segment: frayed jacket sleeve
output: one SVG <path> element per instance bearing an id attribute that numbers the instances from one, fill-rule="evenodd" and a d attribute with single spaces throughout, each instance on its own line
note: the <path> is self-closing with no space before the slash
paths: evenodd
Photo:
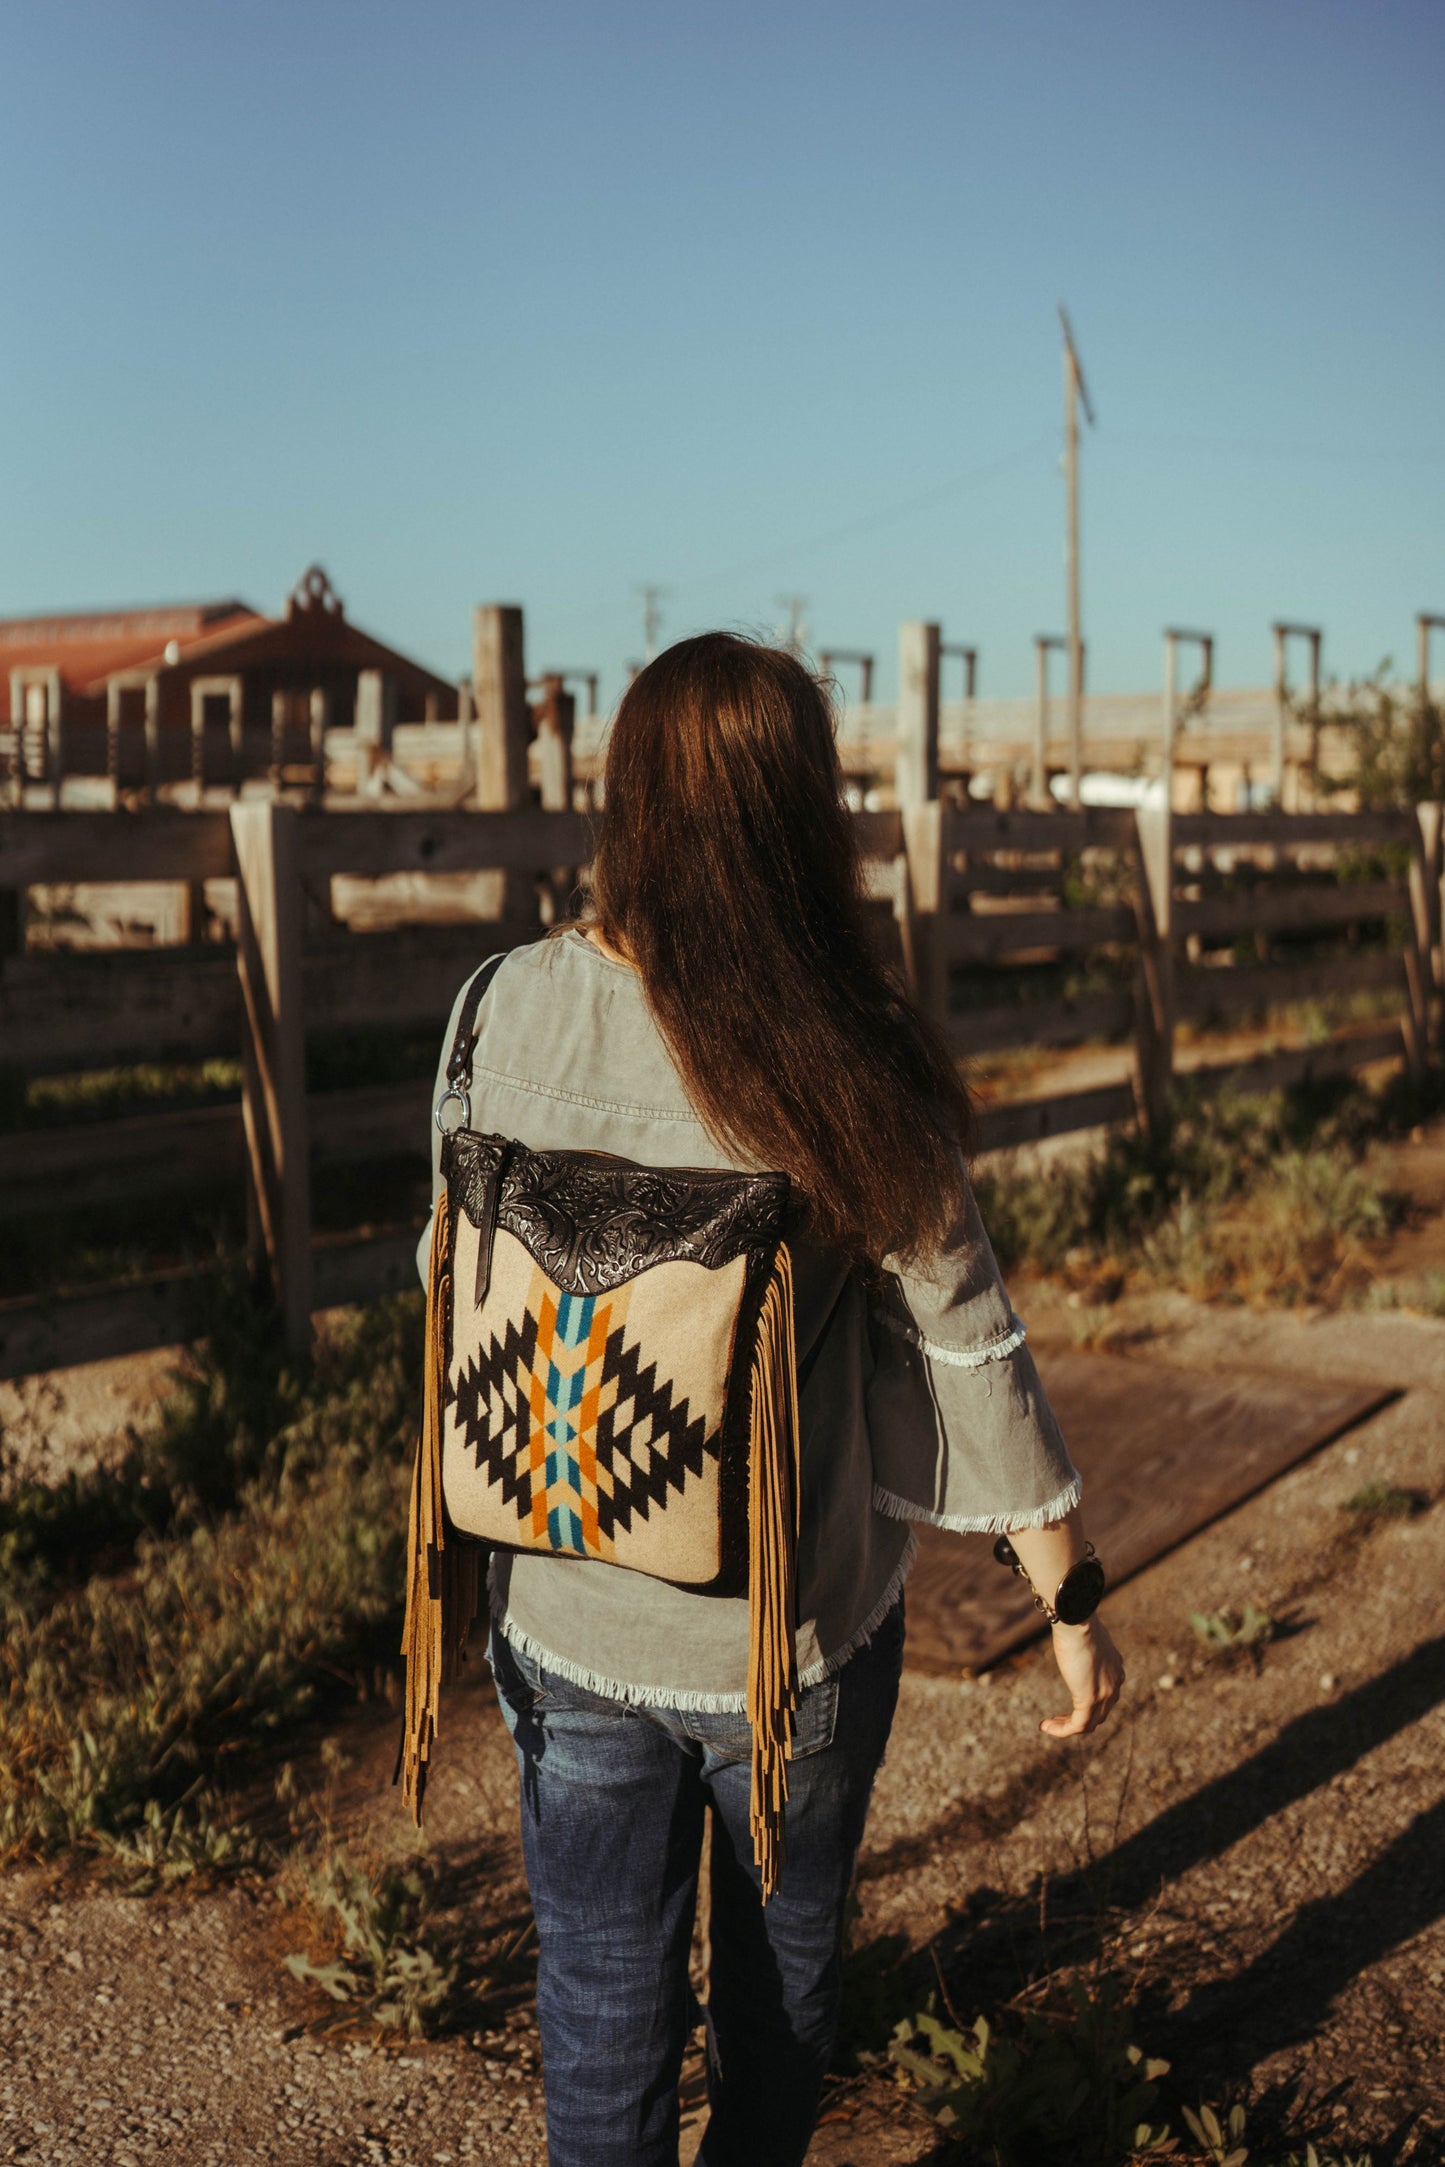
<path id="1" fill-rule="evenodd" d="M 996 1532 L 1057 1521 L 1079 1501 L 1080 1484 L 1026 1343 L 1025 1328 L 1012 1309 L 969 1188 L 964 1214 L 945 1252 L 925 1263 L 906 1266 L 895 1261 L 870 1299 L 872 1374 L 867 1393 L 868 1426 L 874 1466 L 874 1507 L 888 1516 L 962 1532 Z"/>
<path id="2" fill-rule="evenodd" d="M 432 1108 L 439 1101 L 447 1086 L 447 1069 L 465 996 L 475 973 L 468 975 L 453 1002 L 432 1089 Z M 445 1188 L 441 1174 L 441 1137 L 433 1116 L 428 1122 L 432 1175 L 433 1211 Z M 418 1241 L 416 1257 L 418 1275 L 424 1289 L 428 1286 L 432 1222 L 430 1214 Z"/>

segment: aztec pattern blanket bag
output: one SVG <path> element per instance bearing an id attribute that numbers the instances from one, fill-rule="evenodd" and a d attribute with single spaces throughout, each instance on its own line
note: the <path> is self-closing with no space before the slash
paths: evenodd
<path id="1" fill-rule="evenodd" d="M 399 1770 L 405 1798 L 419 1825 L 442 1684 L 453 1676 L 480 1605 L 489 1550 L 536 1551 L 623 1567 L 705 1595 L 747 1595 L 751 1612 L 747 1710 L 752 1729 L 751 1827 L 765 1902 L 782 1872 L 788 1759 L 798 1690 L 795 1655 L 799 1429 L 787 1176 L 651 1167 L 593 1152 L 537 1149 L 472 1129 L 468 1088 L 480 1002 L 502 959 L 494 956 L 475 977 L 464 1001 L 437 1111 L 445 1188 L 434 1213 L 427 1295 L 424 1406 L 409 1512 L 405 1717 Z"/>

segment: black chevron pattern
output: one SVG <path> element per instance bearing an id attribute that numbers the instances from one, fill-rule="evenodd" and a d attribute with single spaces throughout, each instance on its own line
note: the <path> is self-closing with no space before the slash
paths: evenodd
<path id="1" fill-rule="evenodd" d="M 598 1464 L 612 1474 L 611 1495 L 599 1484 L 598 1508 L 599 1526 L 608 1536 L 630 1528 L 634 1514 L 646 1520 L 652 1508 L 665 1509 L 670 1490 L 681 1494 L 689 1476 L 701 1476 L 706 1460 L 720 1457 L 720 1434 L 708 1438 L 704 1417 L 691 1418 L 687 1402 L 675 1403 L 670 1382 L 658 1382 L 656 1362 L 642 1366 L 641 1350 L 620 1331 L 608 1335 L 603 1379 L 617 1378 L 616 1402 L 599 1413 L 595 1439 Z"/>

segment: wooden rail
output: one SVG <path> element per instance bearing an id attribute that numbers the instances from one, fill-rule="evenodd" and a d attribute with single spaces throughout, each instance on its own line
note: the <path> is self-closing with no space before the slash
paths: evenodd
<path id="1" fill-rule="evenodd" d="M 219 812 L 0 813 L 0 905 L 34 887 L 88 884 L 234 882 L 239 939 L 152 951 L 46 952 L 9 940 L 24 911 L 0 907 L 0 1065 L 22 1078 L 240 1054 L 240 1102 L 0 1134 L 0 1222 L 70 1204 L 109 1204 L 246 1178 L 257 1263 L 264 1259 L 294 1340 L 304 1340 L 313 1308 L 411 1283 L 415 1229 L 394 1228 L 363 1240 L 316 1240 L 309 1219 L 312 1169 L 427 1151 L 428 1080 L 308 1094 L 304 1086 L 305 1044 L 342 1031 L 439 1031 L 463 976 L 485 954 L 539 937 L 539 898 L 556 875 L 587 865 L 594 820 L 571 807 L 299 807 L 256 798 Z M 939 710 L 923 640 L 921 692 L 903 716 L 916 738 L 907 768 L 923 793 L 893 809 L 857 814 L 874 920 L 918 1000 L 966 1056 L 1114 1040 L 1129 1073 L 1045 1096 L 988 1104 L 980 1121 L 984 1149 L 1015 1147 L 1135 1115 L 1161 1122 L 1174 1079 L 1265 1087 L 1401 1056 L 1418 1069 L 1440 1042 L 1441 813 L 1213 813 L 950 806 L 937 798 Z M 197 1274 L 176 1270 L 105 1290 L 0 1304 L 0 1375 L 118 1352 L 182 1337 L 195 1313 Z M 1211 1061 L 1207 1044 L 1176 1046 L 1177 1026 L 1384 988 L 1392 1013 L 1336 1032 L 1318 1045 L 1277 1047 L 1244 1064 Z M 331 917 L 333 881 L 495 874 L 494 917 L 351 932 Z M 1333 869 L 1340 852 L 1376 854 L 1371 876 L 1350 886 Z M 516 760 L 494 767 L 517 798 Z"/>

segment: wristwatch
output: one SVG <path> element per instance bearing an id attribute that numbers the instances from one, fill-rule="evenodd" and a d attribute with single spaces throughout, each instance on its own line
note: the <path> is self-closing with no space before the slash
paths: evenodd
<path id="1" fill-rule="evenodd" d="M 1032 1588 L 1035 1606 L 1043 1612 L 1051 1624 L 1080 1625 L 1095 1613 L 1106 1589 L 1106 1573 L 1091 1543 L 1086 1544 L 1085 1555 L 1071 1567 L 1060 1582 L 1051 1603 L 1035 1588 L 1007 1535 L 1001 1534 L 994 1545 L 994 1556 L 1000 1564 L 1008 1567 Z"/>

